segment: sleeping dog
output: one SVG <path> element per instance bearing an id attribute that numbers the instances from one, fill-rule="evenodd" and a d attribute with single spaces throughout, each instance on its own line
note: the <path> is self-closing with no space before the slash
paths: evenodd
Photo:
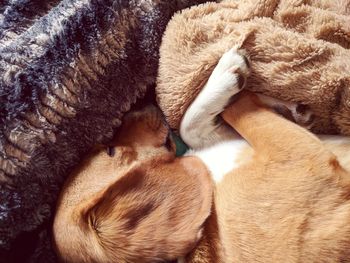
<path id="1" fill-rule="evenodd" d="M 240 92 L 249 73 L 249 66 L 245 57 L 233 48 L 223 55 L 204 88 L 189 108 L 181 123 L 180 132 L 185 142 L 193 148 L 185 157 L 175 157 L 174 147 L 160 113 L 153 106 L 127 115 L 113 143 L 107 148 L 98 149 L 77 168 L 66 183 L 58 204 L 54 225 L 54 242 L 61 260 L 67 262 L 160 262 L 177 259 L 182 262 L 350 262 L 350 175 L 347 170 L 350 166 L 350 139 L 339 136 L 329 136 L 318 138 L 303 128 L 275 113 L 271 108 L 283 113 L 306 128 L 312 121 L 312 115 L 304 106 L 284 102 L 242 91 L 237 100 L 227 107 L 232 96 Z"/>

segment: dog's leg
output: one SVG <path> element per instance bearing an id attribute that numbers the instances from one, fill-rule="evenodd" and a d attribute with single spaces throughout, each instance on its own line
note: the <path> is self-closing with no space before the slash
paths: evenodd
<path id="1" fill-rule="evenodd" d="M 220 140 L 228 139 L 234 136 L 234 131 L 228 126 L 221 122 L 217 117 L 228 104 L 232 96 L 236 94 L 243 89 L 247 77 L 249 73 L 249 65 L 246 58 L 242 55 L 238 53 L 236 48 L 232 48 L 222 56 L 203 89 L 190 106 L 186 112 L 181 122 L 180 129 L 180 134 L 183 140 L 192 148 L 197 149 L 204 146 L 208 146 Z"/>
<path id="2" fill-rule="evenodd" d="M 272 109 L 276 112 L 289 120 L 294 122 L 299 125 L 307 129 L 311 129 L 313 125 L 314 117 L 313 113 L 307 105 L 305 105 L 293 102 L 287 101 L 282 100 L 261 94 L 256 94 L 261 102 L 266 106 Z"/>
<path id="3" fill-rule="evenodd" d="M 315 154 L 320 153 L 320 149 L 324 149 L 323 145 L 317 137 L 305 129 L 273 112 L 264 105 L 267 102 L 262 102 L 257 95 L 249 92 L 244 92 L 238 100 L 227 108 L 222 114 L 223 119 L 243 136 L 255 150 L 258 153 L 268 158 L 272 158 L 275 160 L 287 159 L 288 160 L 293 160 L 293 158 L 309 158 L 313 148 Z M 305 147 L 309 147 L 307 151 Z"/>

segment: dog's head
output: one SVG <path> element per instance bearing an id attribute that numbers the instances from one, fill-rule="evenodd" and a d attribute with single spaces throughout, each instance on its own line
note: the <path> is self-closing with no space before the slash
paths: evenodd
<path id="1" fill-rule="evenodd" d="M 60 199 L 54 226 L 54 236 L 58 253 L 64 261 L 75 262 L 154 262 L 174 259 L 183 255 L 191 250 L 200 237 L 202 225 L 209 214 L 212 202 L 212 183 L 206 168 L 199 159 L 192 157 L 175 158 L 174 145 L 169 139 L 168 130 L 158 110 L 153 107 L 148 107 L 142 111 L 129 114 L 125 119 L 108 154 L 104 151 L 99 151 L 92 156 L 86 164 L 76 171 L 68 181 Z M 99 177 L 109 182 L 97 191 L 92 191 Z M 92 193 L 78 200 L 69 200 L 79 197 L 79 190 L 84 196 L 84 189 L 88 189 Z M 74 195 L 68 188 L 74 188 Z M 85 182 L 81 177 L 87 178 Z"/>

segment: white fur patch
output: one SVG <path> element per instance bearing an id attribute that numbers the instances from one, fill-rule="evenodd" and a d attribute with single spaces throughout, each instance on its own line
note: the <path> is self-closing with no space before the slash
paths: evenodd
<path id="1" fill-rule="evenodd" d="M 211 173 L 213 178 L 216 183 L 219 183 L 224 177 L 227 173 L 235 169 L 240 165 L 237 161 L 241 155 L 242 150 L 250 145 L 243 139 L 236 139 L 233 140 L 221 142 L 210 147 L 200 150 L 190 150 L 184 155 L 191 156 L 195 156 L 199 158 L 204 162 Z"/>
<path id="2" fill-rule="evenodd" d="M 232 138 L 232 129 L 223 123 L 217 124 L 216 121 L 216 117 L 222 112 L 232 96 L 238 93 L 243 88 L 239 86 L 240 71 L 248 71 L 248 67 L 243 56 L 239 54 L 234 47 L 222 56 L 212 73 L 204 87 L 185 113 L 180 125 L 180 134 L 185 143 L 191 148 L 197 149 L 209 146 L 224 139 L 228 139 Z M 242 69 L 236 72 L 236 69 Z"/>
<path id="3" fill-rule="evenodd" d="M 234 130 L 223 122 L 216 123 L 216 117 L 222 112 L 232 96 L 238 93 L 243 88 L 239 86 L 239 79 L 242 72 L 248 73 L 248 66 L 243 56 L 237 52 L 237 48 L 232 48 L 223 55 L 214 69 L 205 86 L 187 110 L 180 124 L 180 134 L 182 138 L 192 150 L 190 150 L 185 154 L 199 157 L 205 163 L 212 175 L 214 181 L 220 182 L 226 174 L 239 166 L 238 160 L 241 155 L 242 149 L 248 146 L 248 143 L 237 135 Z"/>

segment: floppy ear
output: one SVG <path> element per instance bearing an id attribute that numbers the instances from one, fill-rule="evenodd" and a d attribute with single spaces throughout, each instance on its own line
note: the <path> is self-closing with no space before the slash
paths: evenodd
<path id="1" fill-rule="evenodd" d="M 192 249 L 200 237 L 202 225 L 209 215 L 212 202 L 213 188 L 212 181 L 206 168 L 202 162 L 195 157 L 186 157 L 174 159 L 172 156 L 163 157 L 139 164 L 119 179 L 100 196 L 86 214 L 90 226 L 95 233 L 104 252 L 109 259 L 115 262 L 152 262 L 162 260 L 171 260 L 184 255 Z"/>

